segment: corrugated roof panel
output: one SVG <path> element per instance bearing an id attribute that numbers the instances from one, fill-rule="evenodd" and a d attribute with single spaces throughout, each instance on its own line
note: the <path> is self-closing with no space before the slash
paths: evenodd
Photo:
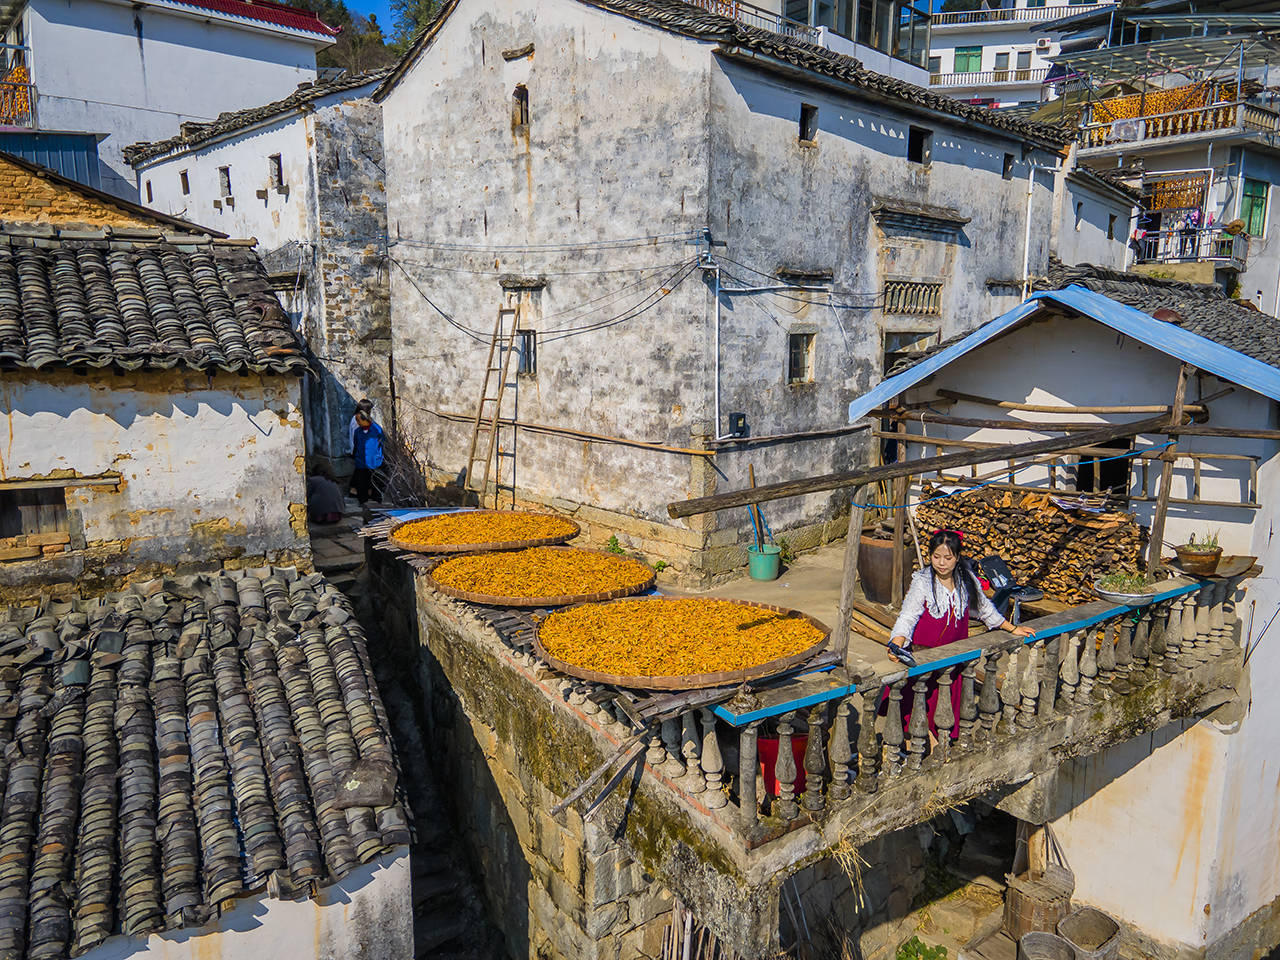
<path id="1" fill-rule="evenodd" d="M 1140 310 L 1078 285 L 1074 284 L 1059 290 L 1038 292 L 1019 306 L 984 325 L 966 337 L 932 355 L 898 375 L 884 380 L 849 405 L 849 418 L 852 423 L 919 383 L 960 357 L 1024 321 L 1039 310 L 1043 302 L 1052 301 L 1200 369 L 1274 400 L 1280 400 L 1280 369 L 1173 324 L 1159 320 Z"/>

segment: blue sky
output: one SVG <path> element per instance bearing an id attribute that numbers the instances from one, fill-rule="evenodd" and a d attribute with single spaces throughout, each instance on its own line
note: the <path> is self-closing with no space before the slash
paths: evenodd
<path id="1" fill-rule="evenodd" d="M 390 12 L 388 0 L 347 0 L 347 5 L 350 10 L 366 15 L 375 14 L 384 31 L 389 30 L 393 23 L 393 18 Z"/>

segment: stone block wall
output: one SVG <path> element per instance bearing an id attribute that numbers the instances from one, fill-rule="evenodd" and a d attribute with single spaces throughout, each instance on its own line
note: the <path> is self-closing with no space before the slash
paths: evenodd
<path id="1" fill-rule="evenodd" d="M 17 222 L 72 223 L 99 226 L 107 225 L 125 227 L 156 228 L 156 221 L 142 218 L 126 209 L 78 190 L 74 190 L 33 173 L 23 166 L 0 159 L 0 220 Z"/>

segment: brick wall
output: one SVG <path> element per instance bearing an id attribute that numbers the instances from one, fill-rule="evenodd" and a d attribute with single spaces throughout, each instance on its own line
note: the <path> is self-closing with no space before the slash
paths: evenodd
<path id="1" fill-rule="evenodd" d="M 117 206 L 70 187 L 39 176 L 18 165 L 0 158 L 0 220 L 22 222 L 73 223 L 97 226 L 156 227 L 156 222 L 143 219 Z"/>

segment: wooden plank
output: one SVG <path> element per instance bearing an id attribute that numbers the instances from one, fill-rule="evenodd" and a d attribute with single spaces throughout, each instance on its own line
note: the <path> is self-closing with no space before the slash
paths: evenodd
<path id="1" fill-rule="evenodd" d="M 1047 405 L 998 400 L 947 389 L 938 389 L 938 393 L 941 397 L 954 401 L 964 401 L 987 406 L 1024 412 L 1076 414 L 1139 414 L 1172 413 L 1172 406 L 1148 405 L 1105 405 L 1099 406 Z M 1184 405 L 1184 412 L 1198 414 L 1206 412 L 1203 404 L 1220 398 L 1233 392 L 1234 387 L 1228 387 L 1204 398 L 1198 403 Z"/>
<path id="2" fill-rule="evenodd" d="M 1082 444 L 1095 444 L 1163 429 L 1168 423 L 1168 417 L 1155 418 L 1122 425 L 1113 425 L 1083 433 L 1077 436 L 1013 444 L 980 452 L 965 452 L 795 480 L 761 486 L 753 490 L 742 490 L 670 503 L 667 512 L 673 518 L 680 518 L 772 500 L 871 484 L 881 481 L 1011 457 L 1027 457 L 1058 451 Z"/>
<path id="3" fill-rule="evenodd" d="M 893 546 L 890 599 L 893 604 L 901 604 L 904 594 L 904 583 L 906 560 L 905 526 L 910 477 L 901 477 L 894 481 L 892 502 L 894 507 Z M 898 433 L 905 436 L 907 425 L 901 420 L 898 424 Z M 898 459 L 905 459 L 905 444 L 900 442 Z"/>
<path id="4" fill-rule="evenodd" d="M 984 487 L 990 489 L 1043 494 L 1059 494 L 1078 495 L 1081 491 L 1056 491 L 1049 488 L 1018 484 L 988 483 Z M 1261 505 L 1256 502 L 1240 502 L 1195 500 L 1181 498 L 1170 498 L 1169 504 L 1192 505 L 1252 509 L 1260 509 Z M 934 479 L 938 485 L 946 486 L 951 485 L 972 487 L 977 485 L 970 478 L 940 475 Z M 1156 498 L 1145 496 L 1127 496 L 1113 499 L 1122 500 L 1127 504 L 1143 502 L 1152 502 Z"/>
<path id="5" fill-rule="evenodd" d="M 866 508 L 867 496 L 865 486 L 856 486 L 852 493 L 850 513 L 844 555 L 841 592 L 837 610 L 837 619 L 832 636 L 832 648 L 839 653 L 847 668 L 851 656 L 849 640 L 851 615 L 858 576 L 857 570 L 863 520 Z"/>
<path id="6" fill-rule="evenodd" d="M 1176 445 L 1171 445 L 1164 451 L 1158 497 L 1150 531 L 1147 563 L 1149 576 L 1156 577 L 1161 569 L 1163 539 L 1170 497 L 1170 489 L 1176 454 Z M 1171 421 L 1176 430 L 1168 435 L 1172 441 L 1177 439 L 1176 428 L 1181 425 L 1184 403 L 1188 380 L 1195 368 L 1184 361 L 1180 366 L 1175 391 Z"/>

